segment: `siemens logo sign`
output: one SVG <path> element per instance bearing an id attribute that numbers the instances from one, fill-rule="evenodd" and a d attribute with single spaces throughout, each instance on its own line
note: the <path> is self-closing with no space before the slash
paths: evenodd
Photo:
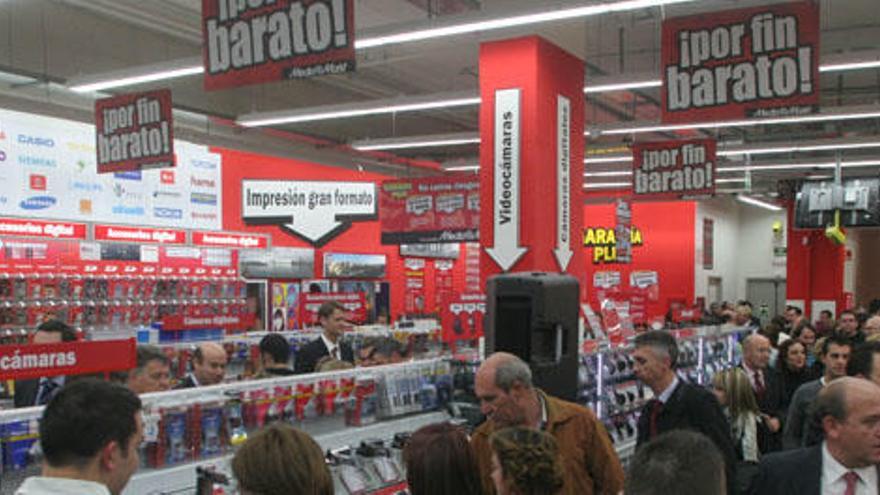
<path id="1" fill-rule="evenodd" d="M 23 134 L 19 134 L 17 139 L 19 143 L 24 145 L 42 147 L 53 148 L 56 144 L 52 138 L 45 138 L 37 136 L 32 136 Z"/>
<path id="2" fill-rule="evenodd" d="M 18 162 L 23 165 L 42 167 L 56 167 L 56 161 L 53 159 L 44 158 L 25 155 L 20 155 L 18 158 Z"/>
<path id="3" fill-rule="evenodd" d="M 56 198 L 49 196 L 34 196 L 21 201 L 19 206 L 23 209 L 28 210 L 39 210 L 49 208 L 55 205 L 57 201 Z"/>
<path id="4" fill-rule="evenodd" d="M 153 213 L 156 218 L 173 219 L 182 219 L 183 213 L 181 209 L 158 207 L 153 209 Z"/>

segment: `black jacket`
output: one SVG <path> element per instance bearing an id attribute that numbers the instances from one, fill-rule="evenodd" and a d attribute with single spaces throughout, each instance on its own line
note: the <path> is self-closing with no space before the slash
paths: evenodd
<path id="1" fill-rule="evenodd" d="M 296 354 L 294 364 L 294 372 L 297 374 L 309 373 L 314 372 L 318 361 L 323 357 L 330 355 L 322 339 L 320 337 L 300 348 Z M 340 341 L 339 346 L 340 357 L 344 361 L 350 362 L 354 365 L 354 354 L 351 346 L 347 343 Z"/>
<path id="2" fill-rule="evenodd" d="M 30 407 L 35 405 L 35 403 L 39 389 L 39 385 L 40 379 L 19 380 L 14 382 L 14 407 L 17 408 Z"/>
<path id="3" fill-rule="evenodd" d="M 662 408 L 657 420 L 657 434 L 677 429 L 684 429 L 699 432 L 709 437 L 718 448 L 724 458 L 729 493 L 734 493 L 736 455 L 732 440 L 730 426 L 716 398 L 710 391 L 679 379 L 678 385 Z M 642 410 L 638 422 L 637 447 L 650 441 L 650 421 L 653 401 Z"/>
<path id="4" fill-rule="evenodd" d="M 781 388 L 779 383 L 777 374 L 769 369 L 765 369 L 762 374 L 764 381 L 765 391 L 763 395 L 759 397 L 756 392 L 755 396 L 760 412 L 776 419 L 780 421 L 780 428 L 777 432 L 773 433 L 767 428 L 763 420 L 759 421 L 758 434 L 758 445 L 760 453 L 765 454 L 778 451 L 782 449 L 782 435 L 786 416 L 782 404 Z M 741 364 L 739 367 L 748 375 L 748 373 Z"/>
<path id="5" fill-rule="evenodd" d="M 197 387 L 197 385 L 191 374 L 187 374 L 185 378 L 176 384 L 173 388 L 175 390 L 192 388 Z"/>
<path id="6" fill-rule="evenodd" d="M 752 481 L 749 495 L 821 495 L 822 455 L 820 445 L 812 447 L 778 452 L 764 457 L 760 464 L 758 473 Z"/>

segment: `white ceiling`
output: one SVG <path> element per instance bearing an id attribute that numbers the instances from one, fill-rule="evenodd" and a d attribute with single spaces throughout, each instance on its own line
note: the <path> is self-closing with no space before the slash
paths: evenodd
<path id="1" fill-rule="evenodd" d="M 537 33 L 586 60 L 586 84 L 600 76 L 659 75 L 659 34 L 662 17 L 717 11 L 776 2 L 745 0 L 704 0 L 663 8 L 657 8 L 358 51 L 358 67 L 355 73 L 210 92 L 204 92 L 200 75 L 120 89 L 118 92 L 171 86 L 176 107 L 230 120 L 250 112 L 292 109 L 405 96 L 419 96 L 456 91 L 478 92 L 477 54 L 480 41 Z M 0 71 L 32 77 L 0 84 L 0 104 L 37 108 L 58 113 L 76 111 L 87 119 L 88 101 L 78 100 L 62 87 L 67 81 L 104 72 L 200 56 L 200 0 L 0 0 Z M 477 106 L 465 108 L 278 126 L 277 130 L 288 131 L 289 151 L 284 143 L 268 145 L 265 131 L 204 124 L 203 134 L 233 139 L 242 146 L 278 153 L 309 157 L 323 162 L 353 167 L 355 163 L 380 164 L 332 145 L 360 140 L 477 131 Z M 357 35 L 396 32 L 433 22 L 449 22 L 477 17 L 495 17 L 592 3 L 572 0 L 548 1 L 520 0 L 355 0 Z M 821 0 L 821 57 L 880 50 L 880 7 L 877 0 Z M 791 142 L 799 139 L 880 135 L 878 119 L 843 123 L 745 128 L 708 132 L 723 141 L 752 142 Z M 589 95 L 586 112 L 589 125 L 659 119 L 659 89 Z M 880 69 L 822 75 L 822 107 L 880 104 Z M 444 162 L 467 162 L 479 154 L 476 144 L 453 147 L 399 151 L 398 155 Z M 627 136 L 608 136 L 587 144 L 592 148 L 621 145 L 632 139 Z M 411 171 L 393 164 L 383 170 L 403 174 Z M 301 136 L 320 138 L 321 145 L 306 144 Z M 874 152 L 846 152 L 853 156 L 871 156 Z M 637 139 L 652 139 L 660 136 L 638 135 Z M 615 170 L 613 166 L 598 166 L 597 170 Z M 773 157 L 777 161 L 801 156 Z M 676 135 L 694 135 L 701 130 Z"/>

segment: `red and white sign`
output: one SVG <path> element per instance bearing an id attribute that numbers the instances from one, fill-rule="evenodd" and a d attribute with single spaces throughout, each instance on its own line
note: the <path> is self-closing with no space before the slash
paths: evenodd
<path id="1" fill-rule="evenodd" d="M 226 247 L 235 248 L 268 248 L 268 240 L 267 236 L 218 232 L 193 232 L 192 237 L 193 245 Z"/>
<path id="2" fill-rule="evenodd" d="M 381 186 L 379 215 L 382 229 L 381 242 L 387 244 L 458 242 L 478 240 L 480 212 L 479 179 L 467 178 L 437 178 L 406 180 L 395 179 L 383 182 Z"/>
<path id="3" fill-rule="evenodd" d="M 0 380 L 37 378 L 54 376 L 87 374 L 131 369 L 136 366 L 136 343 L 134 339 L 88 342 L 73 342 L 53 344 L 7 345 L 0 346 Z"/>
<path id="4" fill-rule="evenodd" d="M 483 336 L 483 323 L 486 310 L 486 294 L 462 294 L 451 301 L 442 313 L 442 340 L 447 343 L 453 343 L 459 340 L 473 340 Z"/>
<path id="5" fill-rule="evenodd" d="M 174 167 L 175 162 L 173 139 L 172 103 L 170 89 L 128 94 L 95 100 L 95 115 L 97 166 L 98 173 Z"/>
<path id="6" fill-rule="evenodd" d="M 8 218 L 0 218 L 0 235 L 39 237 L 55 238 L 60 239 L 86 239 L 86 225 L 81 223 L 28 220 Z"/>
<path id="7" fill-rule="evenodd" d="M 163 317 L 161 322 L 163 330 L 188 330 L 212 328 L 222 328 L 225 330 L 246 330 L 253 327 L 255 320 L 255 315 L 251 314 L 244 315 L 225 315 L 203 316 L 190 316 L 176 315 Z"/>
<path id="8" fill-rule="evenodd" d="M 160 180 L 161 184 L 171 185 L 175 183 L 175 174 L 174 170 L 161 170 L 160 173 Z"/>
<path id="9" fill-rule="evenodd" d="M 95 240 L 102 241 L 115 241 L 145 243 L 174 244 L 185 244 L 186 240 L 186 232 L 182 230 L 144 228 L 115 226 L 111 225 L 95 225 Z"/>
<path id="10" fill-rule="evenodd" d="M 662 59 L 663 65 L 662 120 L 666 123 L 687 123 L 723 119 L 741 119 L 747 117 L 775 117 L 800 115 L 814 111 L 819 105 L 819 20 L 818 3 L 809 1 L 794 3 L 783 3 L 766 6 L 667 19 L 662 25 Z"/>
<path id="11" fill-rule="evenodd" d="M 681 140 L 639 143 L 633 144 L 633 196 L 640 198 L 663 199 L 679 198 L 683 196 L 704 195 L 714 194 L 715 184 L 716 144 L 714 139 Z"/>
<path id="12" fill-rule="evenodd" d="M 300 321 L 303 326 L 319 326 L 318 310 L 323 303 L 331 301 L 335 301 L 341 304 L 345 308 L 346 316 L 346 320 L 352 323 L 365 323 L 367 319 L 367 308 L 364 294 L 360 292 L 352 293 L 303 293 L 300 298 Z"/>
<path id="13" fill-rule="evenodd" d="M 35 174 L 30 174 L 29 179 L 30 189 L 36 191 L 47 191 L 47 178 L 45 175 Z"/>
<path id="14" fill-rule="evenodd" d="M 354 32 L 354 0 L 250 0 L 246 2 L 225 0 L 202 0 L 203 29 L 204 85 L 206 90 L 215 90 L 251 84 L 350 72 L 355 68 Z"/>

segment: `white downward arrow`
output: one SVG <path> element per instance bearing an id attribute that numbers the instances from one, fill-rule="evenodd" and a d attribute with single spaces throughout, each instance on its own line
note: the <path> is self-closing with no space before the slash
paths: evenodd
<path id="1" fill-rule="evenodd" d="M 505 271 L 509 271 L 528 249 L 519 245 L 520 201 L 520 89 L 496 90 L 495 97 L 494 142 L 493 173 L 494 177 L 493 216 L 493 234 L 494 245 L 486 249 L 487 254 Z"/>
<path id="2" fill-rule="evenodd" d="M 562 95 L 558 95 L 557 102 L 557 188 L 556 245 L 554 253 L 561 272 L 565 272 L 573 254 L 570 245 L 571 204 L 570 181 L 570 100 Z"/>

